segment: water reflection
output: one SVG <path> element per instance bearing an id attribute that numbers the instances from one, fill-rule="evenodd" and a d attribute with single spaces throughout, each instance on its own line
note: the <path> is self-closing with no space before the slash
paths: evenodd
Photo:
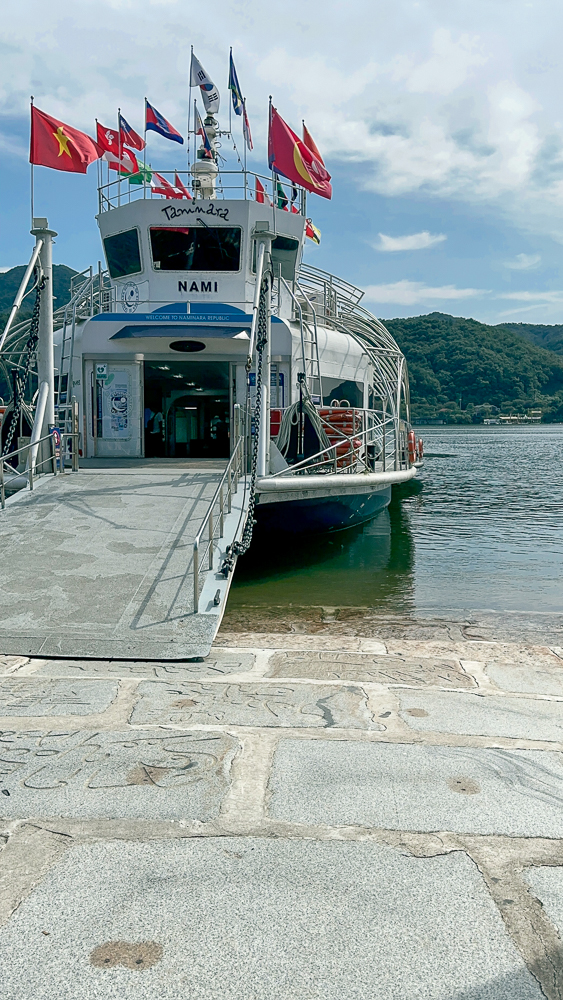
<path id="1" fill-rule="evenodd" d="M 250 552 L 239 560 L 229 602 L 230 611 L 238 605 L 285 606 L 292 604 L 303 606 L 366 606 L 408 610 L 413 604 L 414 583 L 413 579 L 414 547 L 408 519 L 403 511 L 402 502 L 405 497 L 417 495 L 422 486 L 418 482 L 396 491 L 389 508 L 362 527 L 335 534 L 295 539 L 289 544 L 286 538 L 278 545 L 273 535 L 256 534 Z"/>
<path id="2" fill-rule="evenodd" d="M 427 461 L 419 479 L 394 490 L 391 506 L 365 527 L 328 537 L 277 543 L 275 538 L 256 538 L 249 555 L 239 560 L 229 602 L 230 610 L 242 605 L 271 606 L 365 606 L 395 613 L 478 609 L 500 611 L 561 612 L 563 605 L 563 425 L 530 427 L 460 427 L 424 428 Z"/>

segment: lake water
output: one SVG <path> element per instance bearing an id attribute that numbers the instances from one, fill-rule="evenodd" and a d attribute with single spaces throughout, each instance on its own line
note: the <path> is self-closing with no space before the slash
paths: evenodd
<path id="1" fill-rule="evenodd" d="M 417 432 L 425 441 L 425 465 L 414 482 L 395 489 L 389 509 L 362 528 L 306 541 L 297 538 L 291 547 L 260 539 L 238 564 L 229 601 L 229 614 L 241 606 L 270 607 L 308 606 L 367 607 L 385 612 L 411 614 L 473 609 L 528 612 L 561 612 L 563 608 L 563 425 L 503 427 L 423 427 Z"/>

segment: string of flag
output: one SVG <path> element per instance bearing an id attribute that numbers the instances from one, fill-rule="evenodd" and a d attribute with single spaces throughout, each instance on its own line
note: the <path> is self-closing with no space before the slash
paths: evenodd
<path id="1" fill-rule="evenodd" d="M 96 120 L 96 139 L 40 110 L 31 103 L 30 163 L 68 172 L 86 173 L 90 163 L 102 159 L 121 176 L 126 176 L 131 184 L 150 186 L 153 192 L 169 198 L 193 198 L 176 171 L 173 184 L 150 167 L 139 163 L 136 153 L 145 152 L 147 132 L 154 132 L 171 141 L 184 145 L 184 138 L 178 129 L 145 97 L 144 139 L 118 110 L 117 129 L 106 127 Z M 268 137 L 268 164 L 272 173 L 273 201 L 276 208 L 292 213 L 299 213 L 296 205 L 299 187 L 330 200 L 332 196 L 331 179 L 319 150 L 304 121 L 301 139 L 289 126 L 270 101 Z M 192 51 L 190 67 L 190 88 L 198 88 L 206 113 L 211 116 L 218 113 L 220 106 L 219 90 Z M 253 151 L 252 135 L 246 106 L 231 50 L 229 57 L 229 74 L 228 83 L 234 114 L 241 119 L 243 137 L 247 150 Z M 194 134 L 200 137 L 203 157 L 213 159 L 216 155 L 204 122 L 194 101 Z M 256 177 L 255 202 L 273 205 L 261 181 Z M 320 231 L 307 218 L 305 235 L 316 243 L 320 243 Z M 292 183 L 289 195 L 280 181 L 280 177 Z"/>

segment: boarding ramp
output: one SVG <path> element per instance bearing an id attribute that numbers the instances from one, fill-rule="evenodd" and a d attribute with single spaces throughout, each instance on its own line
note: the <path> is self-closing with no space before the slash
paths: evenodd
<path id="1" fill-rule="evenodd" d="M 232 576 L 221 573 L 228 547 L 242 536 L 250 495 L 245 469 L 244 438 L 239 438 L 229 463 L 165 460 L 95 460 L 82 462 L 78 472 L 42 476 L 34 481 L 34 491 L 24 490 L 8 498 L 0 516 L 1 561 L 0 576 L 0 653 L 14 655 L 128 659 L 181 660 L 208 655 L 223 614 Z"/>

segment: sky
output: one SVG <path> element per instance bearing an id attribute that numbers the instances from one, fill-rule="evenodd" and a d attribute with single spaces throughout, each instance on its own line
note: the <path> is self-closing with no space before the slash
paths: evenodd
<path id="1" fill-rule="evenodd" d="M 333 177 L 333 200 L 309 196 L 308 213 L 323 234 L 320 247 L 309 245 L 306 260 L 365 289 L 365 306 L 385 319 L 438 311 L 490 322 L 563 323 L 563 65 L 559 53 L 563 22 L 563 4 L 557 0 L 376 0 L 286 0 L 283 6 L 238 0 L 215 0 L 211 8 L 184 0 L 4 0 L 0 48 L 0 269 L 27 262 L 31 252 L 28 155 L 30 94 L 40 109 L 93 135 L 95 118 L 112 127 L 118 108 L 140 132 L 145 95 L 185 136 L 188 116 L 190 45 L 221 93 L 220 126 L 228 128 L 228 53 L 231 45 L 255 140 L 247 165 L 265 174 L 268 96 L 296 132 L 304 118 Z M 35 216 L 46 216 L 58 234 L 53 259 L 80 270 L 102 257 L 97 225 L 96 165 L 83 177 L 38 167 L 35 171 Z M 149 141 L 149 158 L 155 169 L 186 168 L 186 149 L 153 134 Z M 223 149 L 230 167 L 236 165 L 225 138 Z"/>

